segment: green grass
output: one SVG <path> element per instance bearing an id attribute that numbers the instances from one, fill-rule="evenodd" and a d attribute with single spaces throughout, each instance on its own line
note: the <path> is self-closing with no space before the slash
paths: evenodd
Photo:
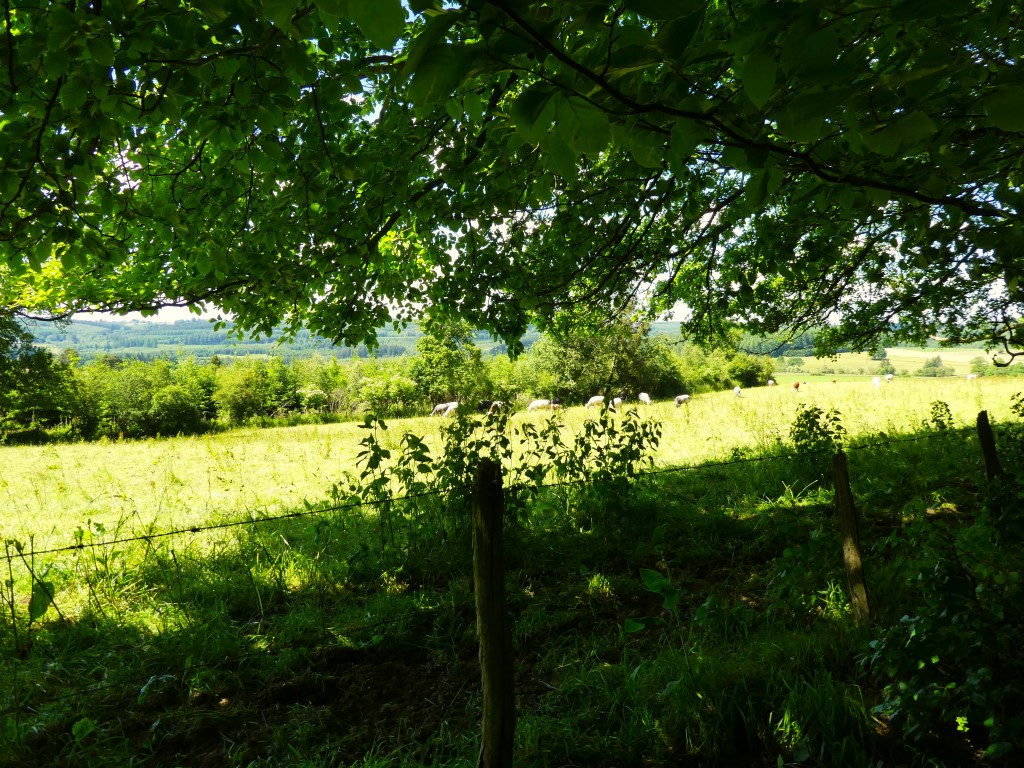
<path id="1" fill-rule="evenodd" d="M 171 529 L 301 508 L 303 500 L 320 501 L 346 473 L 359 474 L 356 459 L 364 432 L 355 422 L 270 429 L 242 429 L 211 435 L 150 440 L 0 448 L 5 470 L 0 478 L 1 525 L 4 536 L 34 537 L 37 548 L 70 545 L 76 529 L 92 520 L 111 530 Z M 665 430 L 655 459 L 658 466 L 692 465 L 729 458 L 735 453 L 761 453 L 789 440 L 789 430 L 800 404 L 838 410 L 851 437 L 901 433 L 916 430 L 929 415 L 931 401 L 947 402 L 958 425 L 972 425 L 979 410 L 987 410 L 995 421 L 1011 419 L 1009 397 L 1024 388 L 1024 382 L 1013 379 L 935 379 L 898 380 L 877 390 L 867 381 L 810 381 L 797 395 L 790 392 L 782 375 L 778 387 L 747 388 L 739 399 L 730 392 L 696 396 L 689 405 L 678 409 L 670 402 L 655 403 L 642 413 L 662 421 Z M 436 451 L 441 418 L 395 419 L 380 440 L 386 449 L 397 450 L 404 431 L 425 437 Z M 594 412 L 568 407 L 563 413 L 567 433 L 575 433 Z M 525 421 L 539 424 L 548 414 L 515 414 L 513 426 Z"/>
<path id="2" fill-rule="evenodd" d="M 780 386 L 696 397 L 687 409 L 658 402 L 645 411 L 664 422 L 658 468 L 690 467 L 633 482 L 547 487 L 507 535 L 507 585 L 513 622 L 518 698 L 517 765 L 582 765 L 956 765 L 985 746 L 984 728 L 967 709 L 959 710 L 971 727 L 962 733 L 936 718 L 928 742 L 897 738 L 899 724 L 871 712 L 884 698 L 885 676 L 863 665 L 870 643 L 919 605 L 918 573 L 932 573 L 930 530 L 947 519 L 960 552 L 986 552 L 973 525 L 987 504 L 983 468 L 972 427 L 978 410 L 987 409 L 998 424 L 1015 420 L 1008 406 L 1021 381 L 898 381 L 877 390 L 868 382 L 813 383 L 796 395 Z M 428 498 L 392 509 L 389 529 L 369 510 L 353 509 L 44 556 L 12 559 L 13 587 L 0 602 L 0 765 L 461 766 L 476 762 L 480 699 L 468 552 L 453 516 L 463 500 L 455 494 L 446 501 Z M 344 424 L 112 444 L 4 448 L 2 536 L 35 534 L 34 548 L 71 543 L 78 526 L 85 544 L 151 530 L 196 526 L 320 500 L 343 472 L 353 472 L 363 430 Z M 875 621 L 857 626 L 850 615 L 828 484 L 818 461 L 789 455 L 788 430 L 801 403 L 839 410 L 850 433 L 850 473 L 864 520 L 862 535 Z M 937 399 L 950 405 L 955 428 L 917 441 L 858 447 L 918 435 Z M 439 444 L 439 418 L 392 422 L 381 441 L 394 451 L 406 429 Z M 56 605 L 32 623 L 27 563 L 55 591 Z M 679 592 L 674 611 L 644 585 L 641 568 L 659 573 Z M 579 431 L 588 413 L 566 408 L 566 431 Z M 512 426 L 547 417 L 519 413 Z M 648 628 L 628 633 L 630 618 Z"/>
<path id="3" fill-rule="evenodd" d="M 886 349 L 886 358 L 896 370 L 896 375 L 903 377 L 915 376 L 925 362 L 940 356 L 944 367 L 952 368 L 958 377 L 971 372 L 972 362 L 979 357 L 991 366 L 992 354 L 976 348 L 916 348 L 892 347 Z M 779 375 L 792 381 L 804 373 L 814 376 L 835 377 L 845 379 L 870 378 L 878 373 L 879 361 L 871 359 L 869 353 L 843 353 L 831 358 L 802 357 L 804 363 L 800 374 L 783 373 Z"/>

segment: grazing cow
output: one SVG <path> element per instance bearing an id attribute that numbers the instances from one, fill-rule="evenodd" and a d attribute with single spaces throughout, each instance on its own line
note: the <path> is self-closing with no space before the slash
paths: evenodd
<path id="1" fill-rule="evenodd" d="M 587 402 L 585 406 L 586 408 L 595 407 L 599 407 L 603 404 L 605 399 L 604 396 L 597 395 L 590 398 Z"/>
<path id="2" fill-rule="evenodd" d="M 621 397 L 615 397 L 612 401 L 611 407 L 613 410 L 621 406 L 624 401 L 624 398 L 620 396 Z"/>
<path id="3" fill-rule="evenodd" d="M 801 382 L 797 381 L 792 383 L 792 392 L 796 393 L 797 392 L 799 391 L 800 383 Z"/>
<path id="4" fill-rule="evenodd" d="M 553 410 L 560 409 L 562 405 L 562 400 L 559 398 L 552 398 L 551 403 L 551 409 Z"/>
<path id="5" fill-rule="evenodd" d="M 772 387 L 776 386 L 776 381 L 773 379 L 768 379 L 767 384 L 767 386 Z"/>
<path id="6" fill-rule="evenodd" d="M 442 403 L 435 406 L 430 415 L 448 415 L 454 412 L 458 408 L 459 404 L 456 400 L 452 402 Z"/>
<path id="7" fill-rule="evenodd" d="M 690 394 L 682 394 L 675 397 L 675 403 L 677 408 L 684 404 L 688 404 L 691 398 Z"/>
<path id="8" fill-rule="evenodd" d="M 966 379 L 967 381 L 971 381 L 976 380 L 978 375 L 974 373 L 970 373 L 966 375 Z"/>
<path id="9" fill-rule="evenodd" d="M 493 401 L 488 409 L 488 413 L 493 414 L 504 409 L 506 404 L 502 401 Z"/>
<path id="10" fill-rule="evenodd" d="M 543 399 L 539 399 L 531 402 L 527 407 L 527 411 L 531 411 L 550 408 L 552 404 L 551 400 Z"/>
<path id="11" fill-rule="evenodd" d="M 651 399 L 648 393 L 644 392 L 640 392 L 638 396 L 638 401 L 646 405 L 651 405 Z"/>
<path id="12" fill-rule="evenodd" d="M 880 387 L 881 383 L 881 381 L 880 377 L 876 376 L 872 378 L 872 384 L 876 389 Z"/>
<path id="13" fill-rule="evenodd" d="M 494 401 L 480 400 L 477 406 L 477 411 L 480 413 L 487 413 L 491 412 L 491 409 L 494 404 Z"/>
<path id="14" fill-rule="evenodd" d="M 894 380 L 894 375 L 890 373 L 885 375 L 884 379 L 886 383 L 890 383 Z"/>
<path id="15" fill-rule="evenodd" d="M 733 392 L 736 397 L 740 397 L 741 395 L 741 391 L 742 391 L 740 386 L 735 386 L 733 390 Z"/>

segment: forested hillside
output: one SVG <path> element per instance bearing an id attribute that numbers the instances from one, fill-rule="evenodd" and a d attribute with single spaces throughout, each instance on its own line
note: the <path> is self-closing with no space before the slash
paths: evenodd
<path id="1" fill-rule="evenodd" d="M 108 320 L 77 320 L 65 325 L 47 322 L 26 322 L 26 328 L 40 345 L 58 353 L 70 349 L 83 361 L 111 355 L 148 360 L 163 356 L 193 355 L 203 362 L 215 356 L 223 358 L 252 355 L 272 355 L 290 359 L 307 357 L 315 353 L 341 358 L 378 356 L 391 357 L 416 354 L 415 343 L 423 334 L 416 325 L 399 331 L 387 326 L 378 330 L 379 347 L 371 351 L 361 344 L 355 347 L 335 344 L 306 330 L 301 330 L 292 338 L 287 338 L 279 331 L 268 337 L 243 338 L 233 333 L 234 328 L 231 323 L 219 328 L 204 318 L 167 322 Z M 476 343 L 484 354 L 503 354 L 506 346 L 496 341 L 483 331 L 476 334 Z M 537 339 L 537 332 L 531 329 L 522 340 L 527 348 Z M 678 324 L 664 323 L 665 331 L 678 332 Z"/>

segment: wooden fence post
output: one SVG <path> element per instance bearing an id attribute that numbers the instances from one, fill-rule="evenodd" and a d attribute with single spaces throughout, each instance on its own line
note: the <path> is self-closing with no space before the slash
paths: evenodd
<path id="1" fill-rule="evenodd" d="M 834 456 L 833 471 L 835 487 L 835 497 L 842 540 L 843 556 L 850 590 L 851 602 L 855 617 L 859 621 L 870 617 L 870 613 L 866 585 L 859 542 L 858 520 L 849 478 L 846 454 L 841 451 Z"/>
<path id="2" fill-rule="evenodd" d="M 483 704 L 481 745 L 477 766 L 481 768 L 511 768 L 516 717 L 511 632 L 504 585 L 503 538 L 504 502 L 500 465 L 488 459 L 482 459 L 476 472 L 473 508 L 473 566 Z"/>
<path id="3" fill-rule="evenodd" d="M 998 455 L 993 431 L 988 419 L 987 411 L 980 411 L 977 417 L 977 431 L 986 467 L 987 480 L 992 481 L 1002 474 L 1001 464 Z"/>

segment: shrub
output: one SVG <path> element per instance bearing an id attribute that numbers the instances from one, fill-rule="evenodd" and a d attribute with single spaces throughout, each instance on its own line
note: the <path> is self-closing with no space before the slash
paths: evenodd
<path id="1" fill-rule="evenodd" d="M 930 359 L 923 364 L 917 375 L 928 377 L 947 377 L 955 375 L 955 371 L 951 368 L 943 365 L 940 355 Z"/>

